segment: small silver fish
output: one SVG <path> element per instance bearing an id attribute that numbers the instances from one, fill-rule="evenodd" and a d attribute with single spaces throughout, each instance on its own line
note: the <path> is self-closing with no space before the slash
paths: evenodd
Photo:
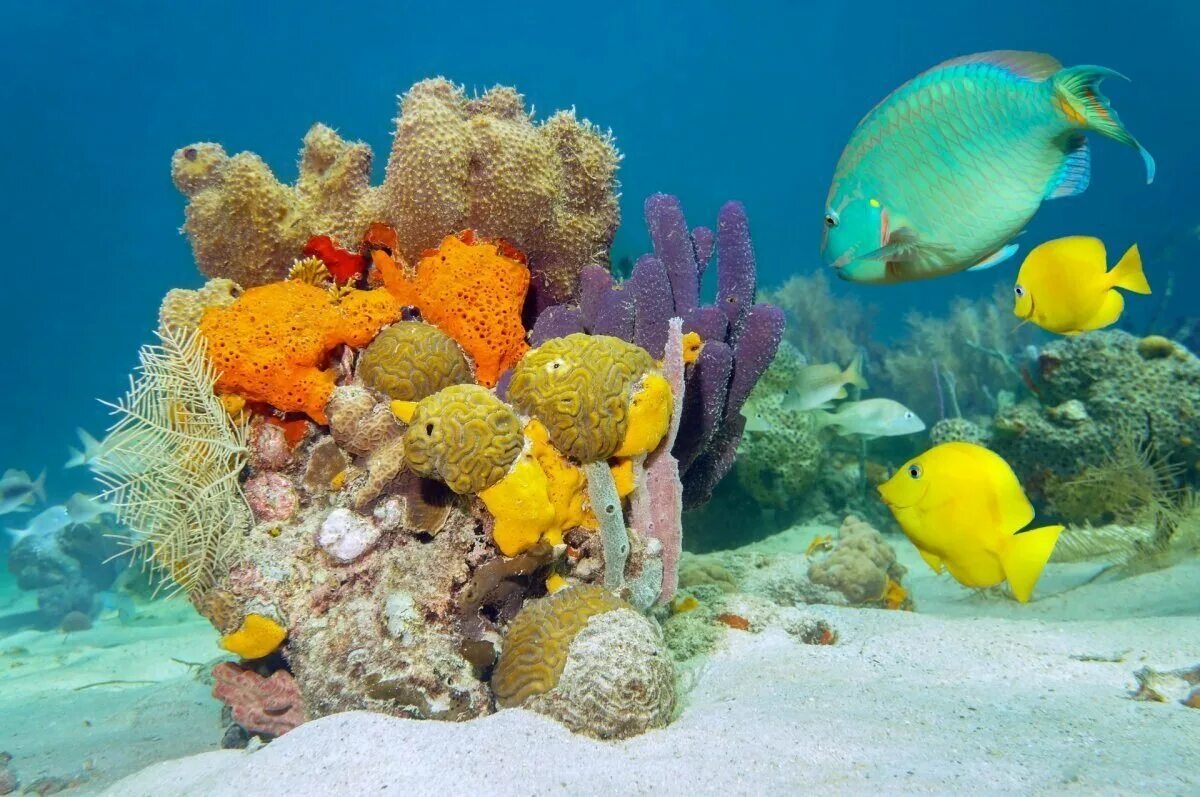
<path id="1" fill-rule="evenodd" d="M 66 502 L 65 507 L 73 525 L 87 525 L 107 514 L 114 514 L 115 510 L 112 505 L 98 500 L 81 493 L 76 493 Z"/>
<path id="2" fill-rule="evenodd" d="M 30 536 L 45 538 L 72 524 L 66 507 L 60 505 L 48 508 L 39 514 L 31 521 L 29 526 L 23 529 L 6 528 L 14 544 Z"/>
<path id="3" fill-rule="evenodd" d="M 924 423 L 916 414 L 900 403 L 887 398 L 875 398 L 842 404 L 836 413 L 821 412 L 818 417 L 822 426 L 834 427 L 840 435 L 858 435 L 869 438 L 899 436 L 920 432 L 926 428 Z"/>
<path id="4" fill-rule="evenodd" d="M 45 501 L 45 472 L 43 472 L 36 481 L 31 480 L 27 472 L 10 469 L 6 471 L 0 479 L 0 515 L 27 511 L 39 501 Z"/>
<path id="5" fill-rule="evenodd" d="M 862 355 L 858 354 L 844 371 L 836 363 L 831 363 L 808 366 L 802 370 L 783 401 L 782 409 L 792 411 L 803 411 L 819 409 L 824 407 L 834 400 L 847 398 L 846 385 L 852 384 L 864 390 L 869 386 L 862 374 Z"/>
<path id="6" fill-rule="evenodd" d="M 72 447 L 68 448 L 70 456 L 64 467 L 71 468 L 88 466 L 105 453 L 105 447 L 103 443 L 95 438 L 82 428 L 77 428 L 76 433 L 82 446 L 82 450 Z"/>

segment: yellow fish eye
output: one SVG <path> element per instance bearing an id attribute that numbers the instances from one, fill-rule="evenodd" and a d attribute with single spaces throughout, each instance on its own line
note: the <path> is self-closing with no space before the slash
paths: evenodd
<path id="1" fill-rule="evenodd" d="M 910 478 L 916 480 L 921 478 L 923 471 L 919 464 L 913 463 L 908 466 L 907 471 Z"/>
<path id="2" fill-rule="evenodd" d="M 1014 292 L 1017 298 L 1022 298 L 1025 294 L 1025 290 L 1022 285 L 1016 284 L 1014 287 Z"/>

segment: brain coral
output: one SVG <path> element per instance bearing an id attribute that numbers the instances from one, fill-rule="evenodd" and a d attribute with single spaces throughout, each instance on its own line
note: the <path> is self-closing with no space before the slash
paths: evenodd
<path id="1" fill-rule="evenodd" d="M 590 618 L 618 609 L 630 609 L 629 605 L 604 588 L 596 585 L 585 585 L 561 591 L 549 596 L 527 602 L 511 623 L 504 641 L 504 647 L 492 676 L 492 687 L 500 706 L 510 707 L 521 705 L 529 698 L 549 691 L 557 685 L 567 661 L 569 648 L 578 633 L 587 626 Z"/>
<path id="2" fill-rule="evenodd" d="M 526 700 L 524 707 L 554 718 L 575 732 L 603 739 L 623 739 L 666 725 L 670 719 L 675 703 L 675 675 L 671 657 L 657 624 L 632 609 L 618 609 L 591 617 L 570 642 L 565 664 L 554 688 Z"/>
<path id="3" fill-rule="evenodd" d="M 569 112 L 560 112 L 536 126 L 515 89 L 498 87 L 473 100 L 444 78 L 418 82 L 404 97 L 383 185 L 370 187 L 372 153 L 365 144 L 345 141 L 325 125 L 315 125 L 305 138 L 296 185 L 282 185 L 258 156 L 246 152 L 230 157 L 217 144 L 195 144 L 176 151 L 171 169 L 176 186 L 189 198 L 185 227 L 201 269 L 206 275 L 228 277 L 250 287 L 281 279 L 310 237 L 324 233 L 348 245 L 358 242 L 371 222 L 383 222 L 397 229 L 403 258 L 412 263 L 449 233 L 468 228 L 510 241 L 529 256 L 530 265 L 550 299 L 563 300 L 571 294 L 584 265 L 604 262 L 618 221 L 616 169 L 619 158 L 610 137 Z"/>
<path id="4" fill-rule="evenodd" d="M 387 288 L 402 306 L 416 306 L 424 320 L 443 330 L 466 351 L 474 363 L 476 381 L 489 387 L 494 386 L 500 374 L 512 368 L 528 349 L 521 315 L 530 281 L 529 269 L 515 258 L 517 253 L 502 249 L 495 243 L 477 240 L 469 230 L 460 236 L 446 236 L 437 250 L 431 251 L 411 270 L 403 269 L 385 252 L 378 250 L 373 254 L 375 264 Z"/>
<path id="5" fill-rule="evenodd" d="M 176 333 L 186 333 L 197 329 L 205 311 L 213 307 L 229 307 L 242 293 L 242 288 L 231 280 L 218 278 L 209 280 L 199 290 L 179 289 L 171 289 L 164 298 L 159 308 L 159 331 L 169 330 Z"/>
<path id="6" fill-rule="evenodd" d="M 401 321 L 384 330 L 366 349 L 359 360 L 356 373 L 366 385 L 396 400 L 418 401 L 446 387 L 473 382 L 471 369 L 461 349 L 450 337 L 436 327 L 416 321 Z"/>
<path id="7" fill-rule="evenodd" d="M 457 493 L 474 493 L 491 486 L 503 478 L 522 450 L 524 443 L 520 418 L 490 391 L 475 385 L 459 385 L 447 388 L 417 403 L 405 436 L 405 458 L 410 468 L 420 475 L 439 478 Z"/>
<path id="8" fill-rule="evenodd" d="M 787 410 L 782 406 L 786 393 L 805 364 L 803 358 L 791 344 L 783 341 L 774 360 L 754 389 L 744 411 L 747 416 L 753 415 L 764 423 L 745 432 L 739 446 L 735 471 L 739 482 L 756 501 L 765 506 L 781 508 L 791 505 L 815 483 L 825 464 L 825 449 L 821 442 L 816 414 L 811 412 Z"/>
<path id="9" fill-rule="evenodd" d="M 645 350 L 614 337 L 577 333 L 547 341 L 524 357 L 515 369 L 507 395 L 518 410 L 536 418 L 546 426 L 552 443 L 561 451 L 584 463 L 607 458 L 618 450 L 627 433 L 630 397 L 640 378 L 657 368 L 655 362 Z"/>
<path id="10" fill-rule="evenodd" d="M 382 327 L 397 319 L 401 308 L 386 290 L 352 291 L 335 303 L 321 288 L 290 280 L 249 289 L 229 307 L 209 309 L 201 320 L 200 329 L 208 344 L 208 353 L 219 375 L 217 391 L 236 394 L 248 399 L 262 401 L 282 411 L 302 411 L 321 424 L 327 423 L 325 408 L 334 386 L 336 370 L 321 368 L 331 351 L 339 345 L 366 346 Z"/>

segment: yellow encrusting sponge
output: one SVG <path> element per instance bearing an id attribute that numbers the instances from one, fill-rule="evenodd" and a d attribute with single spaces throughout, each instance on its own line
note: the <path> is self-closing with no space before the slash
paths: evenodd
<path id="1" fill-rule="evenodd" d="M 287 634 L 287 630 L 270 618 L 257 614 L 248 614 L 236 631 L 221 637 L 219 643 L 222 648 L 245 659 L 256 659 L 264 657 L 275 651 L 282 643 Z"/>

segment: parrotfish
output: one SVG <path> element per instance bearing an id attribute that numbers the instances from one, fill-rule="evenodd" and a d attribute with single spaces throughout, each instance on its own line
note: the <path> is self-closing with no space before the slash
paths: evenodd
<path id="1" fill-rule="evenodd" d="M 1028 601 L 1063 529 L 1061 524 L 1026 530 L 1036 515 L 1015 474 L 1000 456 L 981 446 L 962 441 L 940 444 L 908 462 L 877 490 L 904 532 L 934 572 L 947 572 L 966 587 L 985 588 L 1007 581 L 1014 596 L 1021 602 Z"/>
<path id="2" fill-rule="evenodd" d="M 1072 236 L 1043 243 L 1032 250 L 1021 266 L 1014 289 L 1014 314 L 1050 332 L 1071 335 L 1108 326 L 1116 322 L 1124 308 L 1124 299 L 1117 287 L 1141 294 L 1149 294 L 1151 290 L 1143 271 L 1141 258 L 1136 244 L 1130 247 L 1110 272 L 1107 268 L 1106 250 L 1102 241 L 1094 237 Z"/>
<path id="3" fill-rule="evenodd" d="M 818 416 L 820 425 L 834 427 L 841 435 L 856 435 L 868 438 L 900 436 L 916 433 L 925 429 L 925 423 L 912 411 L 895 400 L 883 398 L 874 398 L 861 401 L 842 403 L 836 413 L 820 412 Z"/>
<path id="4" fill-rule="evenodd" d="M 846 385 L 852 384 L 866 390 L 868 385 L 862 374 L 862 357 L 860 353 L 844 371 L 836 364 L 832 363 L 807 366 L 801 370 L 783 402 L 782 407 L 786 410 L 811 410 L 821 408 L 836 399 L 847 398 Z"/>
<path id="5" fill-rule="evenodd" d="M 45 473 L 43 472 L 36 481 L 31 480 L 27 472 L 9 469 L 0 478 L 0 515 L 19 512 L 27 511 L 40 500 L 45 501 Z"/>
<path id="6" fill-rule="evenodd" d="M 821 254 L 843 279 L 867 283 L 896 283 L 994 266 L 1016 253 L 1015 239 L 1045 200 L 1080 194 L 1088 187 L 1091 168 L 1086 132 L 1094 131 L 1137 149 L 1144 160 L 1148 183 L 1154 179 L 1154 159 L 1123 126 L 1098 87 L 1102 80 L 1119 74 L 1101 66 L 1064 67 L 1050 55 L 1017 51 L 997 51 L 955 58 L 930 69 L 892 92 L 860 121 L 839 160 L 826 203 Z"/>

